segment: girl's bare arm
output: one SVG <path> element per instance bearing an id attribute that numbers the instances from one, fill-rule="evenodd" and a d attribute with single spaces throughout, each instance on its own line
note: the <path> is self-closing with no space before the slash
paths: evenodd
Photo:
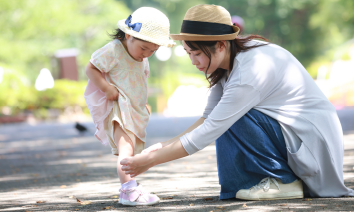
<path id="1" fill-rule="evenodd" d="M 102 74 L 90 61 L 89 63 L 86 67 L 86 74 L 88 77 L 93 83 L 95 85 L 103 92 L 104 92 L 108 100 L 110 100 L 114 101 L 118 99 L 119 93 L 117 89 L 113 86 L 108 83 L 102 75 Z"/>
<path id="2" fill-rule="evenodd" d="M 90 61 L 86 67 L 86 71 L 85 69 L 86 74 L 88 77 L 93 83 L 95 85 L 103 92 L 105 92 L 110 85 L 107 82 L 102 75 L 102 74 Z"/>

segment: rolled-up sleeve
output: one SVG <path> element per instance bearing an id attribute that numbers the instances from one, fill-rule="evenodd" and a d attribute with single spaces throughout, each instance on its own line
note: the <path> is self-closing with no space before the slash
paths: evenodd
<path id="1" fill-rule="evenodd" d="M 239 119 L 260 102 L 260 94 L 258 90 L 251 86 L 246 84 L 242 85 L 234 84 L 235 85 L 230 85 L 225 88 L 221 97 L 216 106 L 214 106 L 209 116 L 207 109 L 204 114 L 208 117 L 202 117 L 206 118 L 203 124 L 198 127 L 189 133 L 186 134 L 180 138 L 182 144 L 187 153 L 190 155 L 204 148 L 213 142 L 218 138 L 225 132 Z M 208 106 L 210 103 L 210 108 L 216 101 L 216 97 L 212 101 L 208 102 Z M 214 92 L 220 92 L 219 88 Z"/>

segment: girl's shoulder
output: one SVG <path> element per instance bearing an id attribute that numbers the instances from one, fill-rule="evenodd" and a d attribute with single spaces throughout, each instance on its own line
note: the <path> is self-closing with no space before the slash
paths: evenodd
<path id="1" fill-rule="evenodd" d="M 105 47 L 111 48 L 114 51 L 119 52 L 123 52 L 123 49 L 125 52 L 125 49 L 123 45 L 120 41 L 121 40 L 115 39 L 111 41 L 106 44 Z"/>
<path id="2" fill-rule="evenodd" d="M 106 52 L 107 51 L 113 53 L 122 53 L 124 49 L 125 52 L 125 50 L 123 45 L 118 39 L 114 39 L 116 40 L 113 40 L 107 43 L 102 47 L 97 51 L 104 51 Z"/>

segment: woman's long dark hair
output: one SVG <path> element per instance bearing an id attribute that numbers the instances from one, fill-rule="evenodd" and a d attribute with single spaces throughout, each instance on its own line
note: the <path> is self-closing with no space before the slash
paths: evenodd
<path id="1" fill-rule="evenodd" d="M 255 39 L 260 39 L 265 41 L 269 41 L 267 39 L 261 36 L 257 35 L 249 35 L 245 37 L 237 37 L 236 39 L 226 41 L 229 43 L 230 47 L 230 60 L 229 69 L 232 70 L 234 64 L 234 60 L 237 54 L 247 51 L 251 49 L 266 45 L 268 44 L 262 44 L 249 46 L 245 45 L 252 40 Z M 209 65 L 207 69 L 208 70 L 210 66 L 211 62 L 211 54 L 214 54 L 216 49 L 215 47 L 218 41 L 185 41 L 185 42 L 193 51 L 197 50 L 201 50 L 209 59 Z M 210 88 L 216 84 L 217 84 L 220 79 L 226 74 L 227 70 L 220 68 L 219 68 L 209 75 L 205 74 L 206 78 L 209 83 L 209 88 Z"/>

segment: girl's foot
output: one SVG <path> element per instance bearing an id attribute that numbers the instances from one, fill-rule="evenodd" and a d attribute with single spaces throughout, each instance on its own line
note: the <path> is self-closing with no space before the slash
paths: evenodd
<path id="1" fill-rule="evenodd" d="M 124 205 L 134 206 L 147 205 L 153 205 L 159 203 L 160 200 L 158 196 L 150 193 L 144 190 L 140 184 L 138 184 L 138 186 L 132 188 L 126 189 L 120 189 L 120 194 L 119 203 L 123 204 Z"/>

